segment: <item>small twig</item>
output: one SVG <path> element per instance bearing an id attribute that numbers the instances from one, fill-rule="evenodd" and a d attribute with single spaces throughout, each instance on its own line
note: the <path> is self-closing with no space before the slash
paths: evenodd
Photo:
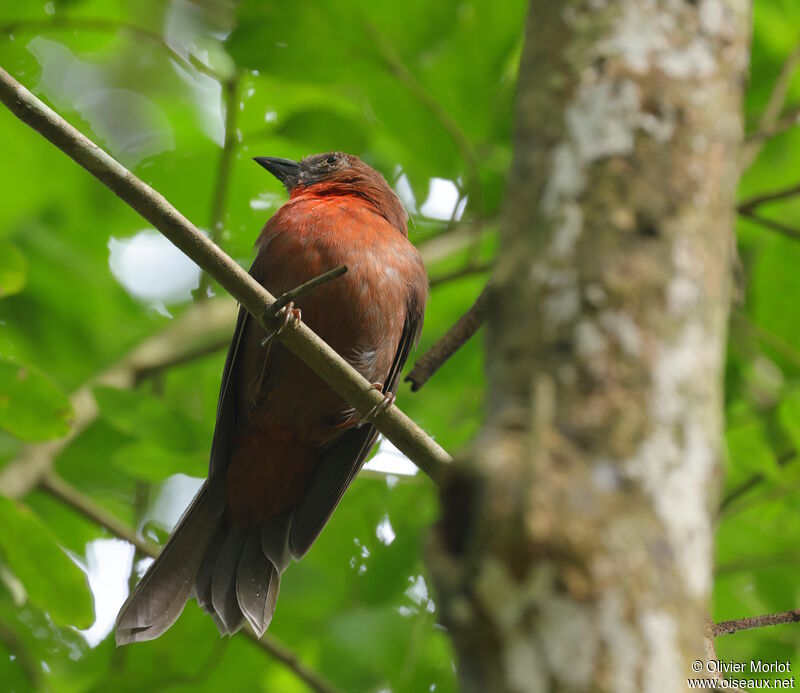
<path id="1" fill-rule="evenodd" d="M 348 270 L 345 265 L 341 265 L 318 276 L 280 295 L 264 312 L 265 318 L 273 318 L 289 303 L 293 301 L 297 298 L 334 279 L 346 273 Z"/>
<path id="2" fill-rule="evenodd" d="M 191 56 L 192 60 L 187 60 L 170 46 L 160 34 L 130 23 L 101 18 L 75 17 L 61 17 L 50 19 L 28 19 L 13 21 L 0 25 L 0 34 L 12 34 L 16 32 L 80 31 L 109 32 L 120 31 L 151 42 L 158 45 L 162 49 L 177 63 L 190 72 L 194 69 L 218 81 L 223 81 L 222 76 L 215 70 L 201 61 L 195 56 Z"/>
<path id="3" fill-rule="evenodd" d="M 431 289 L 442 284 L 447 283 L 462 278 L 476 274 L 480 274 L 490 271 L 493 266 L 493 262 L 488 261 L 484 262 L 478 262 L 470 263 L 458 269 L 437 276 L 430 279 L 429 284 Z"/>
<path id="4" fill-rule="evenodd" d="M 194 689 L 202 687 L 209 677 L 215 670 L 222 660 L 227 650 L 230 640 L 226 638 L 220 638 L 213 646 L 210 653 L 200 667 L 192 672 L 170 674 L 165 676 L 161 674 L 154 672 L 156 679 L 145 686 L 152 693 L 163 690 L 174 690 L 175 688 Z M 116 648 L 115 654 L 120 652 L 124 653 L 129 651 L 125 648 Z"/>
<path id="5" fill-rule="evenodd" d="M 773 230 L 793 240 L 800 240 L 800 230 L 791 227 L 782 223 L 771 220 L 746 209 L 740 209 L 739 214 L 743 217 L 749 219 L 771 230 Z"/>
<path id="6" fill-rule="evenodd" d="M 713 629 L 713 635 L 716 637 L 731 634 L 739 631 L 790 623 L 800 622 L 800 608 L 779 613 L 760 615 L 761 616 L 730 620 L 714 624 Z"/>
<path id="7" fill-rule="evenodd" d="M 703 632 L 705 663 L 718 661 L 718 657 L 716 651 L 714 636 L 714 624 L 710 616 L 705 615 Z M 730 681 L 726 681 L 724 674 L 715 670 L 712 674 L 713 678 L 721 682 L 725 681 L 719 687 L 734 693 L 744 693 L 740 688 L 732 686 Z"/>
<path id="8" fill-rule="evenodd" d="M 12 655 L 12 660 L 15 656 L 17 663 L 30 684 L 31 684 L 31 690 L 46 690 L 42 685 L 42 670 L 38 661 L 31 654 L 25 642 L 9 627 L 4 623 L 0 621 L 0 643 L 4 644 L 6 651 Z"/>
<path id="9" fill-rule="evenodd" d="M 742 571 L 751 571 L 767 567 L 774 567 L 780 565 L 795 565 L 800 563 L 800 551 L 794 550 L 786 550 L 769 554 L 751 555 L 732 560 L 726 563 L 720 563 L 715 568 L 715 576 L 729 575 Z"/>
<path id="10" fill-rule="evenodd" d="M 426 265 L 450 258 L 456 253 L 464 250 L 468 251 L 473 246 L 475 237 L 481 234 L 483 228 L 489 224 L 490 220 L 470 221 L 460 222 L 452 228 L 446 227 L 440 231 L 429 235 L 416 242 L 416 246 L 422 255 Z"/>
<path id="11" fill-rule="evenodd" d="M 785 132 L 800 125 L 800 106 L 795 106 L 786 110 L 783 115 L 779 118 L 773 127 L 765 130 L 757 130 L 746 137 L 746 142 L 762 142 Z"/>
<path id="12" fill-rule="evenodd" d="M 141 553 L 155 558 L 159 552 L 159 547 L 153 543 L 139 536 L 135 530 L 129 527 L 115 516 L 96 503 L 90 498 L 71 485 L 53 471 L 41 479 L 40 488 L 119 538 L 131 544 Z"/>
<path id="13" fill-rule="evenodd" d="M 794 72 L 800 62 L 800 45 L 799 43 L 785 61 L 775 82 L 767 104 L 756 128 L 756 132 L 767 132 L 775 128 L 785 103 Z M 740 163 L 741 171 L 747 170 L 753 163 L 763 148 L 766 137 L 756 137 L 749 140 L 742 148 Z"/>
<path id="14" fill-rule="evenodd" d="M 790 187 L 752 197 L 742 202 L 737 205 L 737 211 L 742 212 L 750 212 L 760 205 L 800 195 L 800 183 Z"/>
<path id="15" fill-rule="evenodd" d="M 771 485 L 752 494 L 754 495 L 743 498 L 738 502 L 728 507 L 728 510 L 719 519 L 725 519 L 739 513 L 750 511 L 759 506 L 767 505 L 786 497 L 792 496 L 796 497 L 800 496 L 800 480 L 792 481 Z"/>
<path id="16" fill-rule="evenodd" d="M 324 679 L 318 674 L 299 661 L 295 654 L 288 648 L 275 639 L 266 634 L 259 640 L 248 631 L 244 631 L 245 636 L 256 646 L 284 664 L 287 668 L 291 670 L 313 690 L 319 693 L 341 693 L 340 689 Z"/>
<path id="17" fill-rule="evenodd" d="M 782 357 L 800 369 L 800 354 L 793 347 L 776 335 L 755 323 L 741 310 L 736 310 L 732 312 L 732 316 L 735 322 L 742 326 L 751 338 L 771 348 Z"/>
<path id="18" fill-rule="evenodd" d="M 86 495 L 52 472 L 42 480 L 41 488 L 82 515 L 106 529 L 117 537 L 130 543 L 145 555 L 156 558 L 161 550 L 151 542 L 139 537 L 137 533 Z M 243 635 L 256 643 L 260 648 L 285 665 L 313 690 L 322 693 L 337 693 L 338 689 L 299 661 L 291 650 L 269 635 L 265 635 L 259 640 L 249 631 L 242 631 Z"/>
<path id="19" fill-rule="evenodd" d="M 762 473 L 757 473 L 733 489 L 724 497 L 720 503 L 719 509 L 720 515 L 727 514 L 730 512 L 730 506 L 741 497 L 763 482 L 767 477 Z M 781 454 L 776 460 L 777 466 L 782 467 L 793 461 L 797 456 L 797 451 L 793 449 Z"/>
<path id="20" fill-rule="evenodd" d="M 225 109 L 224 139 L 217 168 L 211 207 L 209 232 L 212 241 L 219 244 L 223 228 L 233 155 L 237 145 L 236 132 L 238 114 L 239 110 L 236 102 L 239 80 L 240 76 L 236 75 L 223 83 L 223 101 Z M 208 274 L 204 272 L 201 277 L 197 295 L 201 300 L 207 298 L 210 281 Z"/>
<path id="21" fill-rule="evenodd" d="M 488 283 L 468 311 L 417 361 L 405 380 L 411 383 L 411 391 L 418 391 L 446 361 L 465 343 L 475 334 L 484 321 L 488 299 L 488 289 Z"/>
<path id="22" fill-rule="evenodd" d="M 261 340 L 261 347 L 268 347 L 263 357 L 261 374 L 257 384 L 260 391 L 263 379 L 266 375 L 270 361 L 270 355 L 274 346 L 275 338 L 279 336 L 289 323 L 293 313 L 297 313 L 297 319 L 292 325 L 296 327 L 299 323 L 299 309 L 290 310 L 294 305 L 294 299 L 347 272 L 347 267 L 343 265 L 324 273 L 286 292 L 277 298 L 275 302 L 264 311 L 259 322 L 268 334 Z M 287 311 L 276 328 L 270 323 L 285 307 Z"/>
<path id="23" fill-rule="evenodd" d="M 167 354 L 162 361 L 138 368 L 135 372 L 132 386 L 136 387 L 144 381 L 157 376 L 172 368 L 194 362 L 221 351 L 229 346 L 231 338 L 229 334 L 204 344 L 200 344 L 183 352 L 177 352 L 173 354 Z M 231 329 L 233 324 L 231 320 Z"/>

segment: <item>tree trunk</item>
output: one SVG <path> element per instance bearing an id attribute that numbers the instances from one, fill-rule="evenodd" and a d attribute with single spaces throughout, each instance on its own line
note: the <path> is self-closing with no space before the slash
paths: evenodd
<path id="1" fill-rule="evenodd" d="M 515 155 L 487 326 L 490 393 L 484 430 L 466 459 L 456 464 L 442 491 L 443 518 L 430 537 L 428 560 L 446 623 L 456 646 L 464 691 L 551 691 L 669 692 L 686 690 L 692 660 L 704 660 L 704 623 L 712 582 L 712 515 L 718 489 L 723 402 L 722 381 L 734 242 L 732 219 L 741 132 L 741 99 L 748 58 L 749 1 L 745 0 L 532 0 L 519 79 Z"/>

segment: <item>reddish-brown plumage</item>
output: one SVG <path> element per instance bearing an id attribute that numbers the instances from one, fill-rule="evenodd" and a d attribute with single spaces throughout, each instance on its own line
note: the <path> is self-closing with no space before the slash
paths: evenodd
<path id="1" fill-rule="evenodd" d="M 277 296 L 337 266 L 346 265 L 349 272 L 298 300 L 304 322 L 372 382 L 382 382 L 388 373 L 402 336 L 409 298 L 422 307 L 428 284 L 418 252 L 406 239 L 405 211 L 379 174 L 363 166 L 364 176 L 354 181 L 351 173 L 293 190 L 289 201 L 270 219 L 257 241 L 258 253 L 250 273 Z M 266 378 L 259 380 L 264 352 L 258 326 L 251 325 L 245 335 L 239 385 L 247 394 L 248 415 L 237 434 L 253 443 L 236 446 L 227 475 L 226 496 L 233 517 L 242 522 L 252 521 L 252 509 L 260 509 L 259 519 L 266 519 L 296 501 L 303 491 L 301 477 L 312 469 L 314 452 L 347 427 L 359 422 L 353 410 L 301 361 L 283 348 L 275 348 Z M 261 465 L 259 475 L 247 470 L 254 455 L 253 446 L 270 445 L 269 463 Z M 289 496 L 276 503 L 275 488 L 285 488 Z"/>
<path id="2" fill-rule="evenodd" d="M 259 634 L 266 628 L 274 608 L 280 576 L 292 556 L 299 559 L 316 538 L 369 451 L 376 434 L 345 401 L 279 342 L 263 347 L 264 331 L 242 312 L 226 364 L 211 455 L 209 479 L 171 539 L 176 556 L 154 564 L 148 588 L 149 571 L 118 617 L 117 640 L 127 642 L 157 637 L 181 612 L 173 606 L 188 597 L 185 576 L 190 565 L 194 575 L 194 593 L 225 632 L 236 631 L 246 617 Z M 258 253 L 250 272 L 276 296 L 342 264 L 348 267 L 347 273 L 298 299 L 303 321 L 371 382 L 383 383 L 387 395 L 396 391 L 402 366 L 420 331 L 428 284 L 421 258 L 407 238 L 406 214 L 397 197 L 379 174 L 358 159 L 340 152 L 310 157 L 299 163 L 277 159 L 257 160 L 285 183 L 291 198 L 267 223 L 257 242 Z M 193 555 L 179 542 L 180 533 L 204 537 Z M 171 582 L 168 569 L 181 575 Z"/>

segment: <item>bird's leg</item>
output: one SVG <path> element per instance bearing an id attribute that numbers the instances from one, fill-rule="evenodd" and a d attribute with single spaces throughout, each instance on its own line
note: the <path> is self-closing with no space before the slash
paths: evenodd
<path id="1" fill-rule="evenodd" d="M 282 310 L 283 316 L 281 323 L 277 329 L 269 334 L 262 340 L 261 345 L 266 348 L 262 362 L 261 370 L 258 381 L 257 391 L 260 395 L 264 381 L 266 377 L 270 361 L 271 352 L 275 342 L 274 338 L 278 336 L 287 326 L 290 322 L 295 327 L 301 323 L 301 308 L 294 308 L 294 303 L 290 301 Z"/>
<path id="2" fill-rule="evenodd" d="M 281 334 L 290 322 L 295 327 L 301 323 L 301 308 L 294 308 L 294 301 L 289 301 L 281 310 L 277 315 L 283 315 L 281 323 L 277 329 L 266 336 L 261 342 L 262 346 L 266 346 L 271 340 Z"/>
<path id="3" fill-rule="evenodd" d="M 279 296 L 263 313 L 259 322 L 263 325 L 265 320 L 269 320 L 282 313 L 284 317 L 282 322 L 278 329 L 266 336 L 261 343 L 265 347 L 271 340 L 282 332 L 291 319 L 295 328 L 301 321 L 301 310 L 294 307 L 294 299 L 342 275 L 348 271 L 346 266 L 342 265 L 320 275 Z"/>
<path id="4" fill-rule="evenodd" d="M 377 415 L 385 411 L 396 401 L 396 393 L 390 392 L 385 394 L 383 400 L 377 404 L 365 415 L 361 419 L 359 425 L 373 422 Z M 373 383 L 372 387 L 382 393 L 384 387 L 383 383 Z"/>
<path id="5" fill-rule="evenodd" d="M 270 342 L 267 346 L 262 362 L 262 365 L 258 381 L 258 385 L 256 390 L 257 398 L 260 398 L 263 387 L 263 383 L 266 378 L 268 370 L 273 342 Z"/>

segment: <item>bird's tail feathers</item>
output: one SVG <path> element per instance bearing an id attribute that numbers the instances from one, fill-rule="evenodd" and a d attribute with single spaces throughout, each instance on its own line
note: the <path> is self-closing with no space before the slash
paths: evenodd
<path id="1" fill-rule="evenodd" d="M 214 619 L 221 634 L 233 634 L 241 628 L 246 620 L 259 637 L 265 632 L 273 616 L 278 595 L 281 576 L 291 559 L 288 539 L 293 513 L 290 509 L 260 524 L 244 529 L 238 529 L 225 523 L 221 524 L 211 542 L 197 573 L 194 586 L 194 595 L 199 603 Z"/>
<path id="2" fill-rule="evenodd" d="M 233 528 L 225 517 L 212 518 L 205 483 L 177 525 L 165 547 L 121 608 L 116 623 L 116 643 L 120 645 L 157 638 L 177 620 L 190 596 L 195 596 L 198 602 L 214 619 L 221 634 L 234 634 L 248 621 L 259 638 L 265 632 L 273 616 L 282 574 L 290 561 L 289 537 L 293 516 L 293 508 L 248 529 Z"/>
<path id="3" fill-rule="evenodd" d="M 167 630 L 180 615 L 190 595 L 196 574 L 206 550 L 220 523 L 219 519 L 212 518 L 208 508 L 206 484 L 204 484 L 180 519 L 170 538 L 158 557 L 132 592 L 118 614 L 115 628 L 117 645 L 154 639 Z"/>

